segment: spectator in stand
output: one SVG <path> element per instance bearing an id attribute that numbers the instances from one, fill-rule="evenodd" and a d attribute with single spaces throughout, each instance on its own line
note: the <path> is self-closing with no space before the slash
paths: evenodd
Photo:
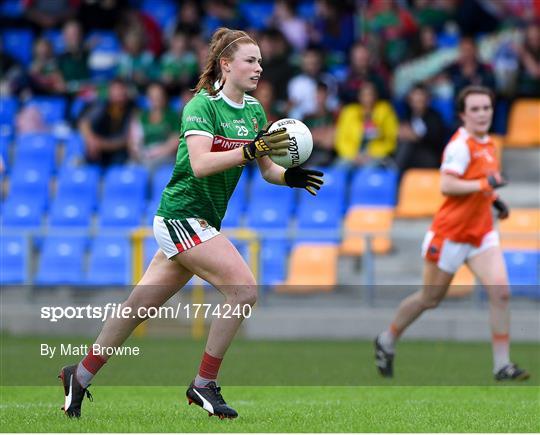
<path id="1" fill-rule="evenodd" d="M 34 57 L 30 66 L 29 71 L 30 87 L 33 93 L 44 95 L 63 93 L 66 89 L 64 81 L 53 52 L 52 45 L 47 39 L 41 38 L 36 41 L 34 45 Z"/>
<path id="2" fill-rule="evenodd" d="M 335 110 L 338 104 L 337 95 L 337 82 L 333 76 L 323 71 L 323 54 L 318 48 L 310 47 L 302 53 L 302 69 L 301 73 L 290 80 L 287 87 L 289 104 L 288 116 L 292 118 L 303 119 L 304 117 L 317 111 L 316 103 L 317 81 L 323 81 L 328 87 L 328 98 L 325 104 L 329 110 Z"/>
<path id="3" fill-rule="evenodd" d="M 341 100 L 345 103 L 351 103 L 357 100 L 358 92 L 365 82 L 370 82 L 374 83 L 381 98 L 389 98 L 388 90 L 386 86 L 384 78 L 385 76 L 382 70 L 373 66 L 372 58 L 368 49 L 363 43 L 357 42 L 352 47 L 350 53 L 350 61 L 348 74 L 341 86 L 340 92 Z"/>
<path id="4" fill-rule="evenodd" d="M 495 79 L 491 69 L 488 65 L 481 63 L 478 57 L 476 44 L 472 37 L 464 37 L 460 39 L 459 48 L 459 56 L 457 61 L 445 69 L 444 75 L 449 79 L 453 86 L 455 94 L 459 94 L 460 90 L 469 85 L 474 85 L 483 86 L 491 89 L 495 89 Z"/>
<path id="5" fill-rule="evenodd" d="M 442 153 L 448 138 L 448 132 L 441 116 L 438 112 L 429 107 L 430 100 L 427 88 L 421 84 L 417 84 L 410 91 L 407 98 L 408 108 L 406 116 L 400 126 L 398 135 L 399 143 L 396 159 L 396 164 L 402 172 L 410 168 L 438 168 L 441 163 Z"/>
<path id="6" fill-rule="evenodd" d="M 313 151 L 308 161 L 309 165 L 316 166 L 328 166 L 334 161 L 336 154 L 334 145 L 335 133 L 335 114 L 326 108 L 326 102 L 328 98 L 328 88 L 326 84 L 321 81 L 317 82 L 316 103 L 317 111 L 307 116 L 303 121 L 311 131 L 313 138 Z"/>
<path id="7" fill-rule="evenodd" d="M 258 84 L 257 89 L 253 91 L 253 95 L 259 102 L 262 106 L 266 114 L 268 122 L 274 122 L 285 117 L 274 97 L 274 89 L 271 83 L 267 80 L 261 80 Z"/>
<path id="8" fill-rule="evenodd" d="M 192 37 L 202 34 L 201 21 L 201 10 L 198 2 L 191 0 L 186 0 L 182 2 L 179 10 L 174 28 L 174 32 L 177 33 L 181 32 Z"/>
<path id="9" fill-rule="evenodd" d="M 277 101 L 283 102 L 287 101 L 287 88 L 284 84 L 288 83 L 294 75 L 295 70 L 290 61 L 290 47 L 282 33 L 278 30 L 273 28 L 262 31 L 258 40 L 263 60 L 263 78 L 271 83 L 274 90 L 274 95 Z"/>
<path id="10" fill-rule="evenodd" d="M 271 25 L 279 29 L 293 48 L 297 51 L 301 51 L 305 49 L 308 43 L 308 27 L 306 21 L 300 18 L 296 14 L 294 1 L 288 0 L 278 0 L 275 2 L 274 13 L 271 19 Z"/>
<path id="11" fill-rule="evenodd" d="M 442 29 L 445 23 L 453 17 L 454 11 L 456 5 L 454 1 L 426 0 L 412 0 L 412 13 L 416 22 L 420 26 L 425 26 L 430 27 L 438 31 Z"/>
<path id="12" fill-rule="evenodd" d="M 524 44 L 518 48 L 519 61 L 519 65 L 517 85 L 517 95 L 522 96 L 540 98 L 540 20 L 529 24 L 526 29 L 525 34 Z"/>
<path id="13" fill-rule="evenodd" d="M 178 144 L 178 140 L 180 132 L 180 120 L 179 115 L 169 107 L 167 95 L 165 88 L 161 83 L 156 82 L 149 85 L 147 91 L 147 96 L 149 103 L 149 108 L 134 118 L 130 128 L 130 141 L 131 155 L 137 160 L 152 169 L 163 163 L 174 163 Z"/>
<path id="14" fill-rule="evenodd" d="M 147 13 L 136 9 L 127 9 L 122 12 L 117 31 L 123 40 L 127 33 L 136 33 L 140 35 L 144 44 L 143 49 L 149 52 L 155 57 L 160 56 L 164 48 L 163 43 L 162 31 L 159 25 L 153 17 Z"/>
<path id="15" fill-rule="evenodd" d="M 84 34 L 86 34 L 93 30 L 106 30 L 111 31 L 115 29 L 122 14 L 122 12 L 128 7 L 128 1 L 124 0 L 108 0 L 104 1 L 88 0 L 81 0 L 81 4 L 78 15 L 78 20 L 81 24 L 84 30 Z"/>
<path id="16" fill-rule="evenodd" d="M 386 62 L 393 67 L 405 59 L 407 52 L 407 48 L 411 39 L 417 31 L 417 26 L 413 16 L 397 0 L 373 0 L 370 4 L 365 19 L 363 19 L 364 30 L 375 45 L 381 45 L 382 50 Z"/>
<path id="17" fill-rule="evenodd" d="M 153 54 L 149 51 L 145 50 L 145 42 L 141 33 L 134 31 L 130 31 L 125 34 L 123 38 L 123 51 L 120 57 L 118 67 L 118 76 L 124 79 L 132 82 L 137 86 L 139 90 L 144 89 L 149 82 L 155 78 L 156 68 Z"/>
<path id="18" fill-rule="evenodd" d="M 501 22 L 504 18 L 502 4 L 505 3 L 519 3 L 518 1 L 512 0 L 508 2 L 496 1 L 475 0 L 459 1 L 455 17 L 460 30 L 461 35 L 474 35 L 480 33 L 490 33 L 496 31 L 499 27 Z"/>
<path id="19" fill-rule="evenodd" d="M 88 66 L 88 52 L 83 45 L 82 38 L 82 30 L 80 24 L 74 20 L 70 20 L 64 26 L 63 31 L 63 35 L 65 50 L 60 56 L 58 60 L 59 68 L 66 85 L 68 93 L 75 93 L 79 91 L 82 85 L 86 84 L 90 77 L 90 72 Z"/>
<path id="20" fill-rule="evenodd" d="M 434 52 L 437 48 L 437 37 L 433 28 L 429 26 L 421 26 L 419 31 L 414 37 L 410 48 L 410 52 L 409 57 L 411 60 Z"/>
<path id="21" fill-rule="evenodd" d="M 177 33 L 170 39 L 170 46 L 168 51 L 162 55 L 160 62 L 160 74 L 161 80 L 165 85 L 169 95 L 180 93 L 183 88 L 190 87 L 195 87 L 199 69 L 197 59 L 194 53 L 188 49 L 188 38 L 186 34 L 182 33 Z"/>
<path id="22" fill-rule="evenodd" d="M 2 39 L 0 37 L 0 91 L 1 95 L 5 95 L 18 94 L 25 85 L 26 75 L 22 67 L 16 59 L 8 53 L 4 52 Z"/>
<path id="23" fill-rule="evenodd" d="M 71 18 L 75 17 L 79 4 L 79 0 L 57 0 L 53 1 L 49 0 L 27 0 L 23 2 L 25 6 L 25 15 L 27 19 L 31 24 L 34 29 L 35 33 L 39 33 L 42 29 L 60 28 L 64 22 Z"/>
<path id="24" fill-rule="evenodd" d="M 327 0 L 316 0 L 316 13 L 313 23 L 313 29 L 311 39 L 311 43 L 319 46 L 333 57 L 337 62 L 341 62 L 345 61 L 347 53 L 354 41 L 354 16 L 346 2 L 338 2 Z"/>
<path id="25" fill-rule="evenodd" d="M 203 18 L 203 30 L 206 38 L 209 39 L 215 30 L 221 27 L 224 27 L 234 29 L 240 29 L 247 28 L 249 25 L 238 11 L 237 8 L 237 0 L 205 0 L 204 5 L 206 14 Z"/>
<path id="26" fill-rule="evenodd" d="M 83 115 L 79 124 L 79 129 L 84 138 L 86 146 L 86 157 L 89 163 L 94 163 L 106 167 L 113 164 L 124 164 L 130 157 L 128 144 L 129 130 L 134 114 L 134 107 L 129 98 L 127 86 L 122 80 L 117 78 L 111 81 L 109 87 L 109 98 L 105 101 L 96 103 L 88 112 Z"/>
<path id="27" fill-rule="evenodd" d="M 396 151 L 399 123 L 393 108 L 389 102 L 379 99 L 376 87 L 373 83 L 367 82 L 359 89 L 357 102 L 346 105 L 339 114 L 336 129 L 336 150 L 342 164 L 349 166 L 378 165 L 392 165 L 391 156 Z"/>

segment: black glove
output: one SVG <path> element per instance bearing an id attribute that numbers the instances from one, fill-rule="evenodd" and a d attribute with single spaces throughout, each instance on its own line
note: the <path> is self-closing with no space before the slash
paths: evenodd
<path id="1" fill-rule="evenodd" d="M 490 191 L 504 186 L 508 184 L 507 180 L 504 179 L 500 174 L 496 173 L 497 174 L 492 174 L 483 179 L 481 183 L 482 185 L 482 190 L 486 191 Z"/>
<path id="2" fill-rule="evenodd" d="M 509 217 L 510 211 L 508 205 L 499 198 L 498 198 L 494 200 L 492 206 L 496 209 L 497 213 L 497 217 L 500 219 L 505 219 Z"/>
<path id="3" fill-rule="evenodd" d="M 268 132 L 268 128 L 273 124 L 268 122 L 262 130 L 260 130 L 254 140 L 243 147 L 243 156 L 246 161 L 251 161 L 262 156 L 267 155 L 281 156 L 286 155 L 286 148 L 288 148 L 290 139 L 285 128 L 280 128 L 270 133 Z"/>
<path id="4" fill-rule="evenodd" d="M 292 188 L 304 188 L 312 195 L 316 196 L 317 192 L 324 183 L 322 178 L 324 174 L 320 171 L 301 168 L 299 167 L 288 168 L 284 173 L 284 178 L 285 184 Z"/>

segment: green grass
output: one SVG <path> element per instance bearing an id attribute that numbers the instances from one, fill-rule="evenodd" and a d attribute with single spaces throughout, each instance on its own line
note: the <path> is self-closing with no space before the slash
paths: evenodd
<path id="1" fill-rule="evenodd" d="M 235 340 L 223 365 L 220 378 L 226 400 L 240 412 L 239 420 L 227 421 L 211 418 L 200 408 L 187 405 L 184 393 L 198 366 L 205 343 L 184 339 L 134 338 L 128 344 L 141 346 L 141 357 L 117 358 L 110 361 L 96 379 L 91 389 L 95 399 L 92 404 L 85 400 L 82 419 L 73 421 L 66 418 L 60 410 L 63 394 L 56 376 L 62 364 L 76 362 L 79 358 L 63 356 L 50 359 L 39 356 L 39 344 L 88 343 L 87 339 L 69 339 L 2 336 L 0 364 L 0 430 L 16 432 L 540 432 L 539 345 L 516 343 L 512 345 L 512 357 L 533 374 L 529 381 L 516 384 L 497 384 L 491 376 L 491 352 L 489 343 L 405 342 L 399 346 L 396 361 L 396 377 L 391 380 L 379 378 L 373 366 L 372 343 L 353 341 L 257 341 Z"/>
<path id="2" fill-rule="evenodd" d="M 84 403 L 84 416 L 79 420 L 68 420 L 59 409 L 63 400 L 60 388 L 46 387 L 2 387 L 1 431 L 24 432 L 539 432 L 538 408 L 539 390 L 535 387 L 270 387 L 229 387 L 224 389 L 225 397 L 241 414 L 237 420 L 222 420 L 207 417 L 207 413 L 195 406 L 188 407 L 183 396 L 183 390 L 175 387 L 97 387 L 93 389 L 94 403 Z"/>
<path id="3" fill-rule="evenodd" d="M 395 378 L 390 381 L 376 376 L 373 360 L 373 344 L 367 341 L 253 341 L 240 339 L 234 341 L 223 364 L 220 374 L 221 384 L 229 386 L 425 386 L 433 385 L 456 386 L 492 386 L 496 384 L 491 373 L 492 358 L 490 343 L 467 343 L 432 341 L 407 341 L 400 344 L 397 350 Z M 185 339 L 147 337 L 130 339 L 127 344 L 140 347 L 141 356 L 111 358 L 97 380 L 99 386 L 160 386 L 183 385 L 191 380 L 199 364 L 204 348 L 204 342 Z M 52 346 L 58 346 L 62 343 L 80 344 L 89 342 L 88 338 L 15 337 L 3 336 L 1 342 L 0 371 L 0 386 L 55 386 L 57 381 L 56 377 L 61 366 L 79 361 L 79 356 L 56 356 L 52 359 L 40 356 L 40 343 L 47 343 Z M 533 343 L 513 343 L 512 348 L 512 359 L 533 373 L 527 385 L 539 385 L 540 361 L 540 346 Z"/>

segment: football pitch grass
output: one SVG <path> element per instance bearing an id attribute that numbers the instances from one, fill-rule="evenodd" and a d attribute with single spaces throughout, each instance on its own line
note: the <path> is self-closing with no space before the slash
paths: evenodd
<path id="1" fill-rule="evenodd" d="M 222 420 L 211 418 L 200 407 L 186 405 L 185 390 L 197 367 L 204 343 L 192 340 L 141 338 L 129 340 L 130 345 L 140 345 L 145 358 L 111 360 L 91 387 L 95 402 L 83 401 L 83 417 L 79 420 L 68 420 L 60 410 L 63 400 L 62 390 L 56 377 L 59 367 L 78 358 L 39 358 L 39 343 L 88 342 L 80 339 L 2 337 L 2 356 L 0 398 L 0 431 L 5 432 L 540 432 L 539 345 L 516 343 L 512 348 L 513 358 L 532 373 L 531 380 L 520 383 L 496 383 L 491 376 L 491 355 L 489 343 L 420 342 L 410 341 L 399 345 L 395 379 L 379 379 L 374 368 L 371 343 L 366 341 L 236 341 L 231 348 L 220 374 L 224 397 L 241 414 L 237 420 Z M 30 382 L 26 376 L 36 377 L 40 381 Z"/>

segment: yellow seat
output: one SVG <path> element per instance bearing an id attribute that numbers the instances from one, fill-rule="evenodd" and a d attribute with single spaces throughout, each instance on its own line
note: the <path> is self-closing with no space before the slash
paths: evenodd
<path id="1" fill-rule="evenodd" d="M 506 147 L 540 147 L 540 99 L 520 99 L 512 104 L 509 118 L 508 131 L 505 142 Z"/>
<path id="2" fill-rule="evenodd" d="M 396 216 L 402 218 L 421 218 L 433 216 L 443 202 L 444 198 L 440 190 L 440 174 L 438 169 L 410 169 L 404 175 L 400 186 L 399 201 L 396 210 Z"/>
<path id="3" fill-rule="evenodd" d="M 499 135 L 494 134 L 490 135 L 493 141 L 495 148 L 496 157 L 499 165 L 499 167 L 502 171 L 502 154 L 504 146 L 504 137 L 500 135 Z"/>
<path id="4" fill-rule="evenodd" d="M 475 285 L 475 277 L 468 267 L 467 265 L 462 265 L 458 270 L 454 276 L 448 291 L 446 297 L 454 298 L 458 298 L 467 296 L 473 293 Z"/>
<path id="5" fill-rule="evenodd" d="M 340 250 L 343 255 L 361 255 L 366 251 L 365 240 L 366 233 L 372 235 L 371 244 L 372 253 L 381 254 L 385 254 L 389 252 L 391 248 L 391 242 L 390 233 L 393 220 L 394 211 L 390 208 L 377 208 L 371 207 L 355 206 L 347 212 L 344 222 L 345 235 Z"/>
<path id="6" fill-rule="evenodd" d="M 293 249 L 289 261 L 289 271 L 287 279 L 284 286 L 277 287 L 276 292 L 287 293 L 303 293 L 326 292 L 333 291 L 337 282 L 338 246 L 330 244 L 304 243 L 298 245 Z"/>
<path id="7" fill-rule="evenodd" d="M 536 209 L 532 208 L 528 209 L 511 209 L 509 218 L 500 221 L 499 228 L 501 235 L 501 245 L 503 249 L 536 250 L 540 250 L 540 242 L 539 238 L 540 230 L 540 209 Z"/>

